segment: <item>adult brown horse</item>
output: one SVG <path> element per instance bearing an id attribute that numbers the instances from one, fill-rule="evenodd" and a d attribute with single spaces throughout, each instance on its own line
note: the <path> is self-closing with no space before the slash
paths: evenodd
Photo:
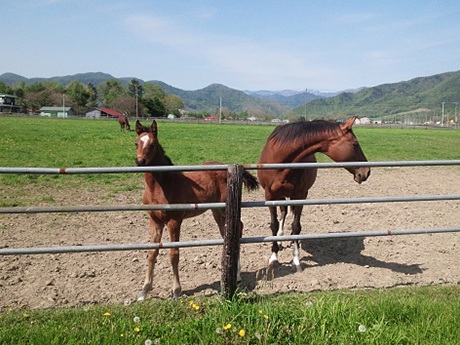
<path id="1" fill-rule="evenodd" d="M 259 160 L 259 164 L 272 163 L 291 163 L 316 162 L 315 153 L 320 152 L 325 154 L 335 161 L 340 162 L 362 162 L 367 160 L 352 129 L 356 117 L 353 117 L 341 124 L 318 120 L 309 122 L 303 121 L 277 126 L 268 138 Z M 311 169 L 283 169 L 275 170 L 258 169 L 258 178 L 261 185 L 265 190 L 265 200 L 305 199 L 317 176 L 317 168 Z M 280 207 L 280 216 L 278 220 L 277 207 L 269 207 L 271 219 L 270 227 L 273 235 L 283 235 L 287 211 L 287 207 Z M 370 176 L 370 167 L 348 167 L 347 170 L 354 175 L 354 180 L 360 184 Z M 300 220 L 303 206 L 290 206 L 293 214 L 292 230 L 291 234 L 296 235 L 300 234 L 301 228 Z M 297 270 L 301 270 L 299 256 L 299 241 L 293 241 L 293 259 L 292 264 Z M 280 248 L 280 243 L 274 242 L 272 246 L 272 254 L 269 260 L 269 265 L 278 262 L 278 252 Z"/>
<path id="2" fill-rule="evenodd" d="M 227 171 L 210 170 L 208 171 L 196 171 L 186 172 L 164 171 L 147 172 L 144 174 L 145 184 L 143 204 L 165 204 L 225 202 L 227 189 Z M 149 126 L 142 126 L 140 122 L 136 120 L 136 132 L 138 136 L 136 143 L 137 149 L 137 157 L 135 162 L 139 166 L 164 166 L 173 165 L 172 161 L 168 158 L 158 140 L 158 130 L 156 120 Z M 168 229 L 170 241 L 179 241 L 181 226 L 184 219 L 197 216 L 207 211 L 202 209 L 195 209 L 191 210 L 178 210 L 172 211 L 156 210 L 148 211 L 150 218 L 150 242 L 160 243 L 164 226 Z M 152 289 L 154 267 L 159 251 L 158 249 L 148 250 L 148 265 L 144 285 L 138 300 L 144 300 L 148 291 Z M 172 267 L 173 277 L 172 292 L 174 297 L 178 297 L 181 292 L 178 267 L 179 257 L 179 249 L 173 247 L 170 251 L 170 260 Z M 212 209 L 213 216 L 223 237 L 224 234 L 225 209 Z M 248 190 L 256 190 L 259 186 L 257 179 L 246 170 L 243 175 L 243 183 Z M 220 164 L 216 162 L 207 162 L 204 164 Z M 241 280 L 240 276 L 238 268 L 238 280 Z M 243 227 L 241 223 L 241 232 Z"/>
<path id="3" fill-rule="evenodd" d="M 124 115 L 119 116 L 118 121 L 119 122 L 121 131 L 125 131 L 123 130 L 127 129 L 125 130 L 130 131 L 130 125 L 127 116 L 123 114 Z"/>

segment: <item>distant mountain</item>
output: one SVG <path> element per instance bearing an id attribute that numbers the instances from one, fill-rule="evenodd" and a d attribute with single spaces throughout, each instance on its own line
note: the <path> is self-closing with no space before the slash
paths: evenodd
<path id="1" fill-rule="evenodd" d="M 276 91 L 261 90 L 259 91 L 243 91 L 247 94 L 253 97 L 269 101 L 273 101 L 288 107 L 290 108 L 294 108 L 316 99 L 323 98 L 325 97 L 316 95 L 310 92 L 290 90 Z"/>
<path id="2" fill-rule="evenodd" d="M 312 90 L 307 92 L 307 116 L 312 119 L 317 118 L 334 119 L 353 115 L 375 117 L 393 116 L 406 113 L 426 115 L 440 113 L 441 103 L 445 103 L 445 111 L 454 114 L 460 113 L 460 107 L 455 110 L 460 101 L 460 70 L 426 77 L 421 77 L 406 81 L 346 91 L 333 96 Z M 183 100 L 187 111 L 215 113 L 219 110 L 220 99 L 224 110 L 238 113 L 247 112 L 249 116 L 269 115 L 276 116 L 287 115 L 304 116 L 305 110 L 305 92 L 292 90 L 274 91 L 240 91 L 218 84 L 213 84 L 199 90 L 187 91 L 179 89 L 160 81 L 153 80 L 148 82 L 161 86 L 166 94 L 175 94 Z M 98 72 L 48 78 L 28 78 L 12 73 L 5 73 L 0 76 L 0 81 L 7 85 L 12 86 L 19 82 L 28 84 L 47 81 L 55 81 L 65 86 L 75 79 L 84 84 L 92 83 L 96 86 L 111 79 L 117 79 L 126 86 L 132 79 L 137 79 L 141 84 L 145 82 L 137 78 L 115 78 L 109 74 Z"/>
<path id="3" fill-rule="evenodd" d="M 49 81 L 56 82 L 61 85 L 64 86 L 68 85 L 72 81 L 76 80 L 86 85 L 90 83 L 96 86 L 111 79 L 118 79 L 112 76 L 112 75 L 100 72 L 90 72 L 88 73 L 83 73 L 72 75 L 62 76 L 58 76 L 47 78 L 26 78 L 22 76 L 12 73 L 5 73 L 0 76 L 0 81 L 2 81 L 7 85 L 12 86 L 18 82 L 23 82 L 26 84 L 30 84 Z M 127 83 L 134 78 L 120 78 L 119 80 Z"/>
<path id="4" fill-rule="evenodd" d="M 440 113 L 441 103 L 445 102 L 445 111 L 453 114 L 457 105 L 460 101 L 460 70 L 426 77 L 421 77 L 406 81 L 390 84 L 385 84 L 368 88 L 363 88 L 354 93 L 344 92 L 334 97 L 318 99 L 307 104 L 307 113 L 312 118 L 331 118 L 344 117 L 352 115 L 374 117 L 394 117 L 395 115 L 409 113 L 413 116 L 433 116 Z M 305 107 L 300 106 L 292 111 L 300 117 L 304 113 Z"/>
<path id="5" fill-rule="evenodd" d="M 218 111 L 221 101 L 222 107 L 236 113 L 246 112 L 251 116 L 259 116 L 265 114 L 278 116 L 290 110 L 290 108 L 273 101 L 268 101 L 252 97 L 241 91 L 229 88 L 220 84 L 212 84 L 200 90 L 190 91 L 181 90 L 159 81 L 150 81 L 148 82 L 160 86 L 168 94 L 174 94 L 178 96 L 183 100 L 187 110 L 197 112 L 205 111 L 210 113 Z"/>

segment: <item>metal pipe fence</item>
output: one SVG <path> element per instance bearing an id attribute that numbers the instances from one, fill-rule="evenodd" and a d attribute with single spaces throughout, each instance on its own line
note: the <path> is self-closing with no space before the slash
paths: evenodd
<path id="1" fill-rule="evenodd" d="M 205 240 L 158 243 L 128 244 L 102 245 L 71 246 L 53 247 L 8 248 L 0 249 L 0 255 L 17 255 L 50 254 L 70 253 L 93 252 L 122 251 L 144 250 L 157 249 L 182 248 L 214 246 L 220 246 L 224 244 L 224 239 L 211 239 Z M 251 244 L 271 242 L 277 241 L 278 242 L 300 240 L 311 240 L 337 238 L 356 238 L 371 237 L 394 236 L 424 234 L 460 232 L 460 226 L 458 227 L 430 228 L 422 229 L 391 230 L 375 231 L 361 231 L 338 233 L 327 233 L 277 236 L 247 237 L 239 239 L 241 244 Z"/>
<path id="2" fill-rule="evenodd" d="M 80 206 L 44 207 L 0 207 L 0 214 L 19 214 L 77 212 L 100 212 L 131 211 L 201 209 L 225 208 L 226 203 L 218 203 L 151 205 Z M 0 167 L 0 174 L 87 174 L 110 173 L 129 173 L 159 171 L 188 171 L 211 170 L 227 170 L 229 165 L 216 165 L 141 167 L 107 167 L 77 168 L 40 168 L 18 167 Z M 217 239 L 190 242 L 106 245 L 66 247 L 12 248 L 0 248 L 0 255 L 42 254 L 51 253 L 70 253 L 92 251 L 139 250 L 162 248 L 191 247 L 222 245 L 223 239 Z M 460 200 L 460 195 L 428 195 L 420 196 L 364 198 L 307 199 L 301 200 L 241 202 L 241 207 L 246 208 L 275 206 L 352 204 L 373 203 L 416 202 L 443 201 L 451 201 Z M 314 163 L 261 164 L 246 164 L 242 166 L 246 169 L 288 169 L 321 168 L 341 168 L 357 166 L 380 167 L 409 167 L 432 166 L 460 166 L 460 160 L 434 160 L 432 161 L 403 161 L 370 162 Z M 448 232 L 460 232 L 460 226 L 452 228 L 444 228 L 355 232 L 260 237 L 244 238 L 240 240 L 241 244 L 280 241 L 287 241 L 329 238 L 366 237 L 374 236 L 420 234 Z"/>

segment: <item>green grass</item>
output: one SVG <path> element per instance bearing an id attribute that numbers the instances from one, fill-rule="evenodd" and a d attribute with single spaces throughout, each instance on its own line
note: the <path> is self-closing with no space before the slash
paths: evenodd
<path id="1" fill-rule="evenodd" d="M 133 166 L 135 155 L 134 142 L 136 138 L 136 133 L 119 132 L 118 122 L 112 120 L 58 119 L 17 117 L 0 117 L 0 166 L 53 167 Z M 226 163 L 256 163 L 267 138 L 274 127 L 269 125 L 231 125 L 161 122 L 159 126 L 159 139 L 168 154 L 176 165 L 199 164 L 206 160 L 214 160 Z M 398 160 L 456 159 L 460 158 L 460 131 L 450 130 L 399 129 L 355 127 L 355 132 L 369 161 Z M 317 155 L 320 161 L 326 160 L 323 155 Z"/>
<path id="2" fill-rule="evenodd" d="M 460 337 L 460 287 L 427 287 L 423 288 L 402 288 L 383 290 L 322 292 L 273 296 L 240 296 L 229 302 L 219 298 L 187 298 L 176 300 L 151 300 L 127 306 L 88 306 L 70 309 L 44 310 L 11 310 L 0 313 L 0 344 L 145 344 L 147 339 L 160 344 L 457 344 Z"/>

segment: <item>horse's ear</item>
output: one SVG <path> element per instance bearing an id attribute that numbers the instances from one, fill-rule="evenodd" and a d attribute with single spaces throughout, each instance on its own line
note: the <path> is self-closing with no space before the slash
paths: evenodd
<path id="1" fill-rule="evenodd" d="M 138 119 L 136 122 L 136 133 L 139 135 L 144 132 L 144 128 L 139 121 Z"/>
<path id="2" fill-rule="evenodd" d="M 354 123 L 356 119 L 356 116 L 353 116 L 344 122 L 341 126 L 342 131 L 347 132 L 351 130 Z"/>
<path id="3" fill-rule="evenodd" d="M 154 119 L 151 125 L 150 130 L 152 134 L 156 135 L 158 134 L 157 125 L 156 121 Z"/>

